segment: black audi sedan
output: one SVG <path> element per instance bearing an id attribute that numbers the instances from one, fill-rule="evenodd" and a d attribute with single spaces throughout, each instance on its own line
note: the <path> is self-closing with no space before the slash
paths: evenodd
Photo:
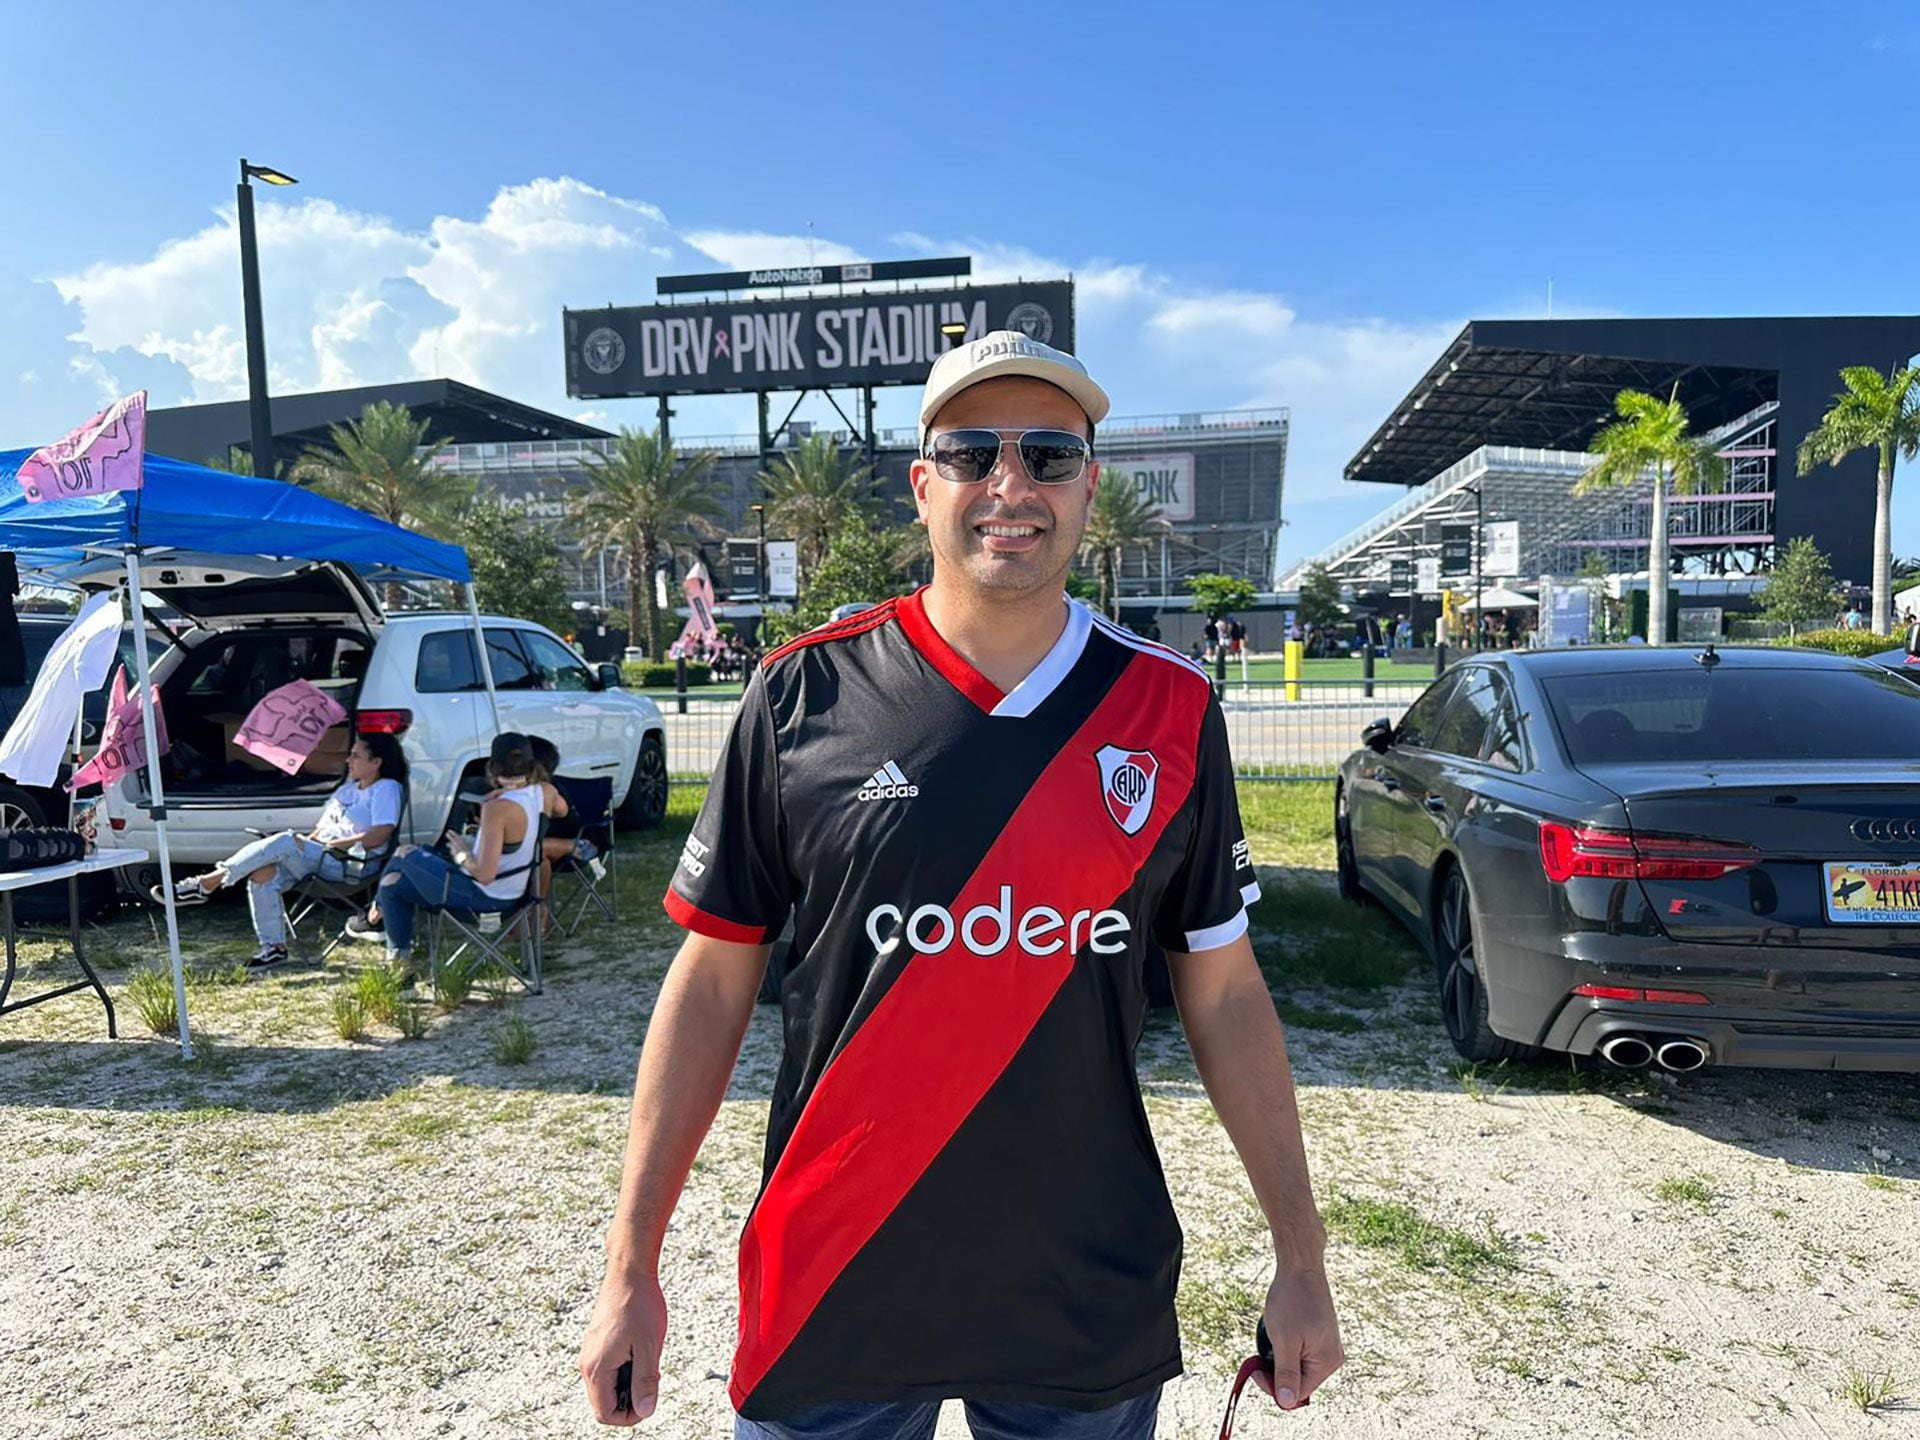
<path id="1" fill-rule="evenodd" d="M 1461 1055 L 1476 1060 L 1524 1058 L 1544 1049 L 1685 1071 L 1707 1064 L 1881 1070 L 1920 1070 L 1920 687 L 1876 664 L 1806 650 L 1620 647 L 1512 652 L 1459 663 L 1434 682 L 1397 724 L 1375 720 L 1339 771 L 1334 805 L 1339 884 L 1349 900 L 1377 900 L 1410 929 L 1432 957 L 1446 1029 Z"/>

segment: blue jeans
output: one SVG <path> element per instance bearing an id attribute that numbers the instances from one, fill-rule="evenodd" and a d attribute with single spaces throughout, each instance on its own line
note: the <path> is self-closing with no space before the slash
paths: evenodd
<path id="1" fill-rule="evenodd" d="M 1162 1389 L 1156 1385 L 1151 1391 L 1107 1409 L 1090 1412 L 1067 1410 L 1034 1405 L 965 1401 L 966 1422 L 975 1440 L 1152 1440 Z M 928 1440 L 934 1433 L 940 1410 L 938 1403 L 838 1402 L 801 1411 L 783 1421 L 753 1421 L 736 1415 L 735 1440 Z"/>
<path id="2" fill-rule="evenodd" d="M 449 909 L 473 913 L 504 912 L 519 903 L 519 898 L 498 899 L 485 893 L 471 876 L 435 851 L 413 848 L 398 855 L 386 868 L 377 891 L 388 954 L 404 956 L 411 951 L 419 909 Z"/>
<path id="3" fill-rule="evenodd" d="M 284 946 L 287 938 L 283 894 L 302 879 L 317 877 L 335 882 L 346 878 L 345 860 L 318 842 L 304 839 L 291 832 L 281 832 L 244 846 L 214 868 L 224 871 L 230 883 L 243 882 L 260 869 L 274 866 L 275 874 L 266 882 L 248 883 L 247 890 L 254 929 L 261 946 Z"/>

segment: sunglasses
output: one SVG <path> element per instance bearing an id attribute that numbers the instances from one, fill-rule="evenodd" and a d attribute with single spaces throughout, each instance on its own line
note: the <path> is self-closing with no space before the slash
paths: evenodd
<path id="1" fill-rule="evenodd" d="M 976 484 L 986 479 L 997 466 L 1003 445 L 1008 438 L 1015 444 L 1029 476 L 1036 484 L 1061 485 L 1081 478 L 1092 456 L 1091 446 L 1084 436 L 1061 430 L 1000 431 L 991 429 L 959 429 L 932 436 L 923 455 L 942 478 L 956 484 Z"/>

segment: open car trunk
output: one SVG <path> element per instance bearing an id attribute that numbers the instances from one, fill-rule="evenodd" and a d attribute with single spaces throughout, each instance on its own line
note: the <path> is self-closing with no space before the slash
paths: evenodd
<path id="1" fill-rule="evenodd" d="M 354 709 L 375 641 L 379 610 L 366 586 L 350 570 L 334 565 L 289 566 L 261 559 L 243 567 L 154 562 L 143 568 L 141 583 L 191 625 L 165 666 L 156 668 L 170 748 L 160 762 L 169 803 L 191 808 L 257 808 L 264 802 L 321 801 L 344 779 Z M 333 698 L 350 718 L 333 727 L 299 770 L 289 775 L 238 745 L 236 735 L 247 716 L 267 694 L 295 680 L 305 680 Z M 139 772 L 130 782 L 134 797 L 145 799 L 145 774 Z"/>

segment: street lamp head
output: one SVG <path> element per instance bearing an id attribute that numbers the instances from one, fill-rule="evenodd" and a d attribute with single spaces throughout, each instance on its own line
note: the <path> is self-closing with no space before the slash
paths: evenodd
<path id="1" fill-rule="evenodd" d="M 953 338 L 960 338 L 966 334 L 967 327 L 965 323 L 957 322 L 946 322 L 939 327 L 941 335 Z"/>
<path id="2" fill-rule="evenodd" d="M 265 183 L 277 186 L 291 186 L 298 183 L 296 179 L 270 167 L 253 165 L 242 160 L 243 177 L 256 178 Z"/>
<path id="3" fill-rule="evenodd" d="M 765 508 L 763 503 L 755 503 L 749 507 L 752 512 L 758 514 L 763 513 Z"/>

